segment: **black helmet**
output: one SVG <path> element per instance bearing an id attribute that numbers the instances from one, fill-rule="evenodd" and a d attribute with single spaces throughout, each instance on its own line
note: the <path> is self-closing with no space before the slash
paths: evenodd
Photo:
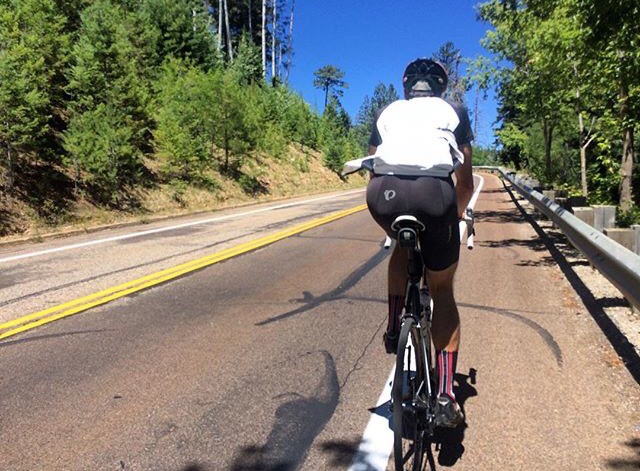
<path id="1" fill-rule="evenodd" d="M 403 85 L 405 97 L 407 99 L 420 96 L 441 96 L 447 88 L 448 80 L 448 75 L 443 65 L 431 59 L 423 58 L 419 58 L 408 64 L 403 75 Z"/>

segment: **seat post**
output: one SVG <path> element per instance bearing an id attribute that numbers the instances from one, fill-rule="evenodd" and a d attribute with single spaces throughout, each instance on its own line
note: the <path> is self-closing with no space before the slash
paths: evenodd
<path id="1" fill-rule="evenodd" d="M 421 255 L 417 247 L 408 250 L 408 270 L 410 281 L 413 283 L 418 284 L 422 278 L 424 269 Z"/>

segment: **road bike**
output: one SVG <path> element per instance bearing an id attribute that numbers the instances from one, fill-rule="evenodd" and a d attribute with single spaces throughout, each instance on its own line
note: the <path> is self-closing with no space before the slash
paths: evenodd
<path id="1" fill-rule="evenodd" d="M 394 463 L 396 471 L 422 471 L 425 455 L 430 460 L 431 468 L 436 469 L 430 450 L 430 439 L 434 437 L 436 426 L 436 405 L 437 383 L 431 336 L 432 304 L 424 274 L 424 269 L 419 239 L 420 232 L 426 230 L 425 225 L 412 215 L 401 215 L 394 220 L 391 227 L 396 236 L 396 244 L 408 252 L 408 283 L 398 342 L 394 377 L 391 391 L 392 427 L 394 434 Z M 467 247 L 472 250 L 474 241 L 473 212 L 472 208 L 466 208 L 460 227 L 461 242 L 466 232 L 467 238 Z M 361 170 L 374 171 L 374 158 L 366 157 L 344 163 L 343 176 Z M 384 246 L 388 249 L 393 241 L 387 236 Z"/>
<path id="2" fill-rule="evenodd" d="M 430 452 L 430 440 L 434 435 L 436 427 L 436 406 L 437 382 L 431 336 L 432 304 L 427 285 L 424 280 L 424 270 L 419 239 L 420 232 L 426 229 L 423 223 L 411 215 L 404 215 L 396 218 L 391 227 L 397 235 L 396 242 L 398 246 L 406 250 L 408 255 L 408 283 L 398 342 L 395 371 L 391 393 L 392 425 L 394 436 L 394 463 L 396 471 L 417 471 L 422 469 L 425 456 L 430 460 L 432 469 L 436 467 Z M 466 230 L 468 248 L 473 248 L 473 212 L 469 207 L 465 213 L 465 218 L 460 224 L 461 238 Z M 390 246 L 388 238 L 386 247 Z"/>

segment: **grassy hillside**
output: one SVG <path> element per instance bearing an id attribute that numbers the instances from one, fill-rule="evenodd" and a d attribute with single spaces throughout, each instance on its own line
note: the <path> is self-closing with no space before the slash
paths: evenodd
<path id="1" fill-rule="evenodd" d="M 95 204 L 85 198 L 74 196 L 66 177 L 53 168 L 39 169 L 35 168 L 25 174 L 34 174 L 34 178 L 20 180 L 11 195 L 0 193 L 0 242 L 7 242 L 79 230 L 90 230 L 113 224 L 132 222 L 147 222 L 158 218 L 180 215 L 296 196 L 366 186 L 366 178 L 353 174 L 347 181 L 343 181 L 333 172 L 323 166 L 321 154 L 306 149 L 303 153 L 297 146 L 290 146 L 287 155 L 278 159 L 264 158 L 242 167 L 242 177 L 233 179 L 216 173 L 211 174 L 212 185 L 207 189 L 183 183 L 171 184 L 160 182 L 133 190 L 128 210 L 112 210 Z M 55 195 L 48 191 L 42 195 L 35 182 L 42 180 L 42 171 L 46 171 L 50 178 L 61 183 L 52 185 L 57 189 Z M 155 171 L 152 161 L 146 165 L 152 175 Z"/>

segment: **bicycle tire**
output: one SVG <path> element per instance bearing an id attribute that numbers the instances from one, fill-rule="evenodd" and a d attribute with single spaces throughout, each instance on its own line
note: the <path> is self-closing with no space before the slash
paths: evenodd
<path id="1" fill-rule="evenodd" d="M 396 471 L 418 471 L 422 469 L 425 452 L 425 432 L 420 405 L 423 402 L 419 396 L 424 390 L 426 377 L 424 367 L 424 358 L 418 358 L 425 354 L 423 340 L 414 319 L 410 317 L 406 317 L 403 322 L 399 336 L 394 381 L 391 390 L 393 409 L 394 453 L 394 462 Z M 410 337 L 413 345 L 408 345 Z"/>

